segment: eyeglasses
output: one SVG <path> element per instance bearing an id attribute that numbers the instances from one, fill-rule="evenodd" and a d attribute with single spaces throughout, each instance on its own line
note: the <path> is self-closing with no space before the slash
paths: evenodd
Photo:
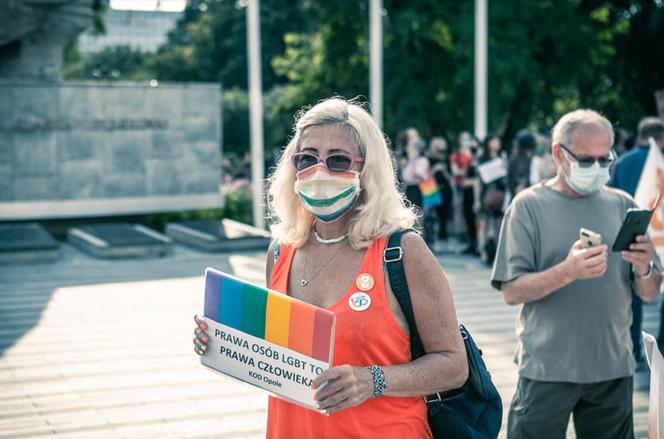
<path id="1" fill-rule="evenodd" d="M 599 163 L 600 167 L 607 168 L 611 166 L 614 162 L 616 158 L 615 152 L 612 148 L 608 156 L 596 158 L 598 157 L 579 157 L 563 144 L 559 144 L 561 148 L 574 158 L 578 163 L 581 168 L 589 168 L 593 166 L 595 162 Z"/>
<path id="2" fill-rule="evenodd" d="M 300 153 L 293 154 L 292 159 L 293 165 L 298 172 L 319 164 L 322 162 L 329 171 L 339 173 L 349 171 L 355 163 L 360 163 L 364 161 L 364 158 L 358 157 L 350 154 L 342 153 L 333 153 L 323 157 L 319 157 L 311 153 L 302 152 Z"/>

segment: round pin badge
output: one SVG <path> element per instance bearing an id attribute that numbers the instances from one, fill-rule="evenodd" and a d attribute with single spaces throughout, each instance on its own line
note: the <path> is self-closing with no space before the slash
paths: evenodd
<path id="1" fill-rule="evenodd" d="M 350 296 L 348 301 L 349 307 L 355 311 L 363 311 L 369 308 L 371 304 L 371 297 L 367 293 L 363 292 L 357 292 Z"/>
<path id="2" fill-rule="evenodd" d="M 360 291 L 367 291 L 371 290 L 374 286 L 375 282 L 373 277 L 368 273 L 361 273 L 356 279 L 356 285 Z"/>

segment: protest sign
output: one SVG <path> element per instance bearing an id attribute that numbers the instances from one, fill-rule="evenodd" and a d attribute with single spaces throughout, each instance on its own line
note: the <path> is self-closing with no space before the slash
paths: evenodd
<path id="1" fill-rule="evenodd" d="M 660 194 L 664 194 L 664 156 L 655 142 L 653 138 L 649 139 L 650 147 L 639 181 L 634 198 L 638 206 L 643 209 L 655 209 L 649 226 L 648 233 L 656 250 L 660 260 L 664 260 L 664 203 L 660 203 L 658 207 L 655 204 Z"/>
<path id="2" fill-rule="evenodd" d="M 488 184 L 494 181 L 507 176 L 507 165 L 504 159 L 497 157 L 482 164 L 477 167 L 481 179 L 484 184 Z"/>
<path id="3" fill-rule="evenodd" d="M 433 174 L 430 174 L 427 180 L 426 180 L 418 184 L 422 195 L 422 207 L 426 209 L 438 207 L 442 204 L 442 197 L 440 191 L 434 178 Z"/>
<path id="4" fill-rule="evenodd" d="M 331 365 L 332 357 L 335 315 L 331 312 L 292 298 L 286 295 L 247 283 L 230 275 L 208 268 L 206 268 L 204 317 L 208 325 L 207 333 L 210 337 L 207 350 L 201 358 L 202 364 L 218 372 L 261 388 L 276 396 L 310 408 L 315 408 L 314 391 L 311 387 L 313 379 Z"/>
<path id="5" fill-rule="evenodd" d="M 657 340 L 650 334 L 642 331 L 642 334 L 647 361 L 650 368 L 650 373 L 648 431 L 648 439 L 664 439 L 664 429 L 662 423 L 664 416 L 664 391 L 664 359 L 658 347 Z"/>

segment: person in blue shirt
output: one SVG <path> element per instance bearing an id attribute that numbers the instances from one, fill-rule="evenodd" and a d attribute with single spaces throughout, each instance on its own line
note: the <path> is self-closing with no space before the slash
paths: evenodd
<path id="1" fill-rule="evenodd" d="M 656 117 L 644 117 L 638 125 L 638 132 L 635 147 L 621 156 L 615 168 L 611 182 L 611 186 L 621 189 L 634 197 L 649 150 L 649 144 L 648 140 L 651 136 L 664 152 L 664 121 Z M 633 343 L 634 354 L 636 361 L 643 361 L 641 350 L 642 300 L 632 291 L 632 304 L 633 320 L 630 330 Z M 660 346 L 664 346 L 664 304 L 660 316 L 660 327 L 657 340 Z"/>

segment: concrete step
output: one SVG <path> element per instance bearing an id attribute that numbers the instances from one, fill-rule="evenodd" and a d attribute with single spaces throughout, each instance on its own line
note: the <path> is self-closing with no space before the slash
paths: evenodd
<path id="1" fill-rule="evenodd" d="M 170 254 L 173 246 L 170 238 L 139 224 L 125 223 L 117 223 L 115 224 L 107 224 L 87 225 L 70 228 L 67 233 L 68 242 L 85 252 L 95 257 L 107 259 L 160 257 Z"/>
<path id="2" fill-rule="evenodd" d="M 206 252 L 228 252 L 261 249 L 266 249 L 269 245 L 271 236 L 269 232 L 252 226 L 228 219 L 220 220 L 201 220 L 174 222 L 167 224 L 165 231 L 168 236 L 178 243 Z"/>
<path id="3" fill-rule="evenodd" d="M 38 223 L 32 222 L 30 223 L 12 223 L 0 224 L 0 264 L 54 262 L 58 257 L 58 253 L 59 243 Z"/>

